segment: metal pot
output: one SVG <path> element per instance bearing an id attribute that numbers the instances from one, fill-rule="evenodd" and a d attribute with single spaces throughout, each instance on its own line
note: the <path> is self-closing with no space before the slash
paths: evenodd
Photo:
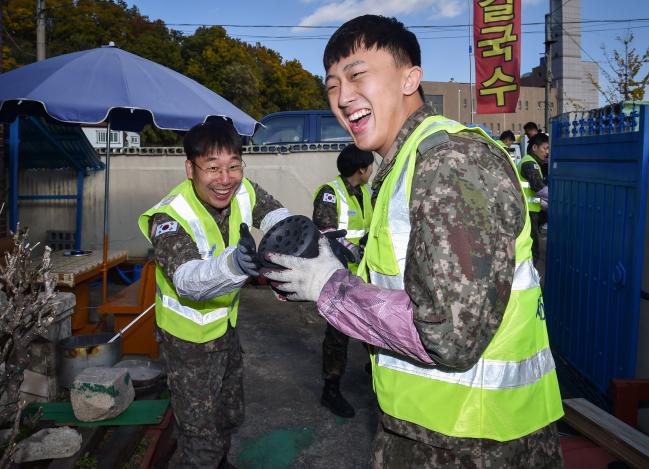
<path id="1" fill-rule="evenodd" d="M 121 359 L 121 339 L 119 338 L 111 343 L 107 343 L 114 335 L 110 333 L 104 333 L 102 334 L 95 334 L 74 336 L 64 339 L 57 344 L 58 358 L 58 374 L 59 386 L 67 388 L 70 388 L 76 376 L 83 370 L 89 367 L 95 367 L 100 366 L 111 367 Z"/>

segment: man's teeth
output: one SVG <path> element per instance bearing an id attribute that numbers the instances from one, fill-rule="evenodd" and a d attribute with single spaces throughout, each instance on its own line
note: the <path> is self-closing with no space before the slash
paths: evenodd
<path id="1" fill-rule="evenodd" d="M 349 116 L 349 120 L 353 122 L 354 121 L 358 120 L 363 117 L 370 114 L 371 113 L 368 109 L 365 109 L 357 111 Z"/>

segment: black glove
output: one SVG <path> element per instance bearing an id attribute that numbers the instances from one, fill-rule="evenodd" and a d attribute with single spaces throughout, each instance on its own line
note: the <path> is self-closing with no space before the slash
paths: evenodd
<path id="1" fill-rule="evenodd" d="M 246 223 L 241 223 L 240 228 L 240 238 L 237 247 L 233 253 L 232 258 L 234 264 L 237 269 L 242 274 L 256 277 L 259 276 L 259 270 L 261 266 L 257 252 L 255 240 L 252 236 Z"/>
<path id="2" fill-rule="evenodd" d="M 345 230 L 335 230 L 322 233 L 324 237 L 328 239 L 331 248 L 333 253 L 340 262 L 346 267 L 350 263 L 356 263 L 356 257 L 352 251 L 351 251 L 338 241 L 339 238 L 344 238 L 348 232 Z"/>

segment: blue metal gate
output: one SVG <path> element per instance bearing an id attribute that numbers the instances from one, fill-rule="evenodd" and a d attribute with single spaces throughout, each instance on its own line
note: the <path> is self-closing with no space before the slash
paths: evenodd
<path id="1" fill-rule="evenodd" d="M 649 107 L 627 104 L 583 113 L 572 113 L 561 116 L 553 122 L 550 170 L 550 198 L 546 278 L 544 291 L 550 338 L 554 348 L 602 392 L 607 394 L 612 377 L 628 378 L 635 376 L 639 310 L 641 287 L 649 153 Z"/>

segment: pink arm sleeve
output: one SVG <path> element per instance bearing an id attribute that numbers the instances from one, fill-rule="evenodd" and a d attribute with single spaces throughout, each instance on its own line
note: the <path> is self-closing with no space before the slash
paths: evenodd
<path id="1" fill-rule="evenodd" d="M 345 269 L 340 269 L 334 273 L 325 285 L 320 294 L 317 305 L 320 314 L 335 328 L 346 335 L 378 347 L 390 350 L 409 357 L 426 364 L 435 364 L 425 350 L 413 322 L 413 310 L 411 300 L 405 291 L 380 288 L 365 282 Z"/>

